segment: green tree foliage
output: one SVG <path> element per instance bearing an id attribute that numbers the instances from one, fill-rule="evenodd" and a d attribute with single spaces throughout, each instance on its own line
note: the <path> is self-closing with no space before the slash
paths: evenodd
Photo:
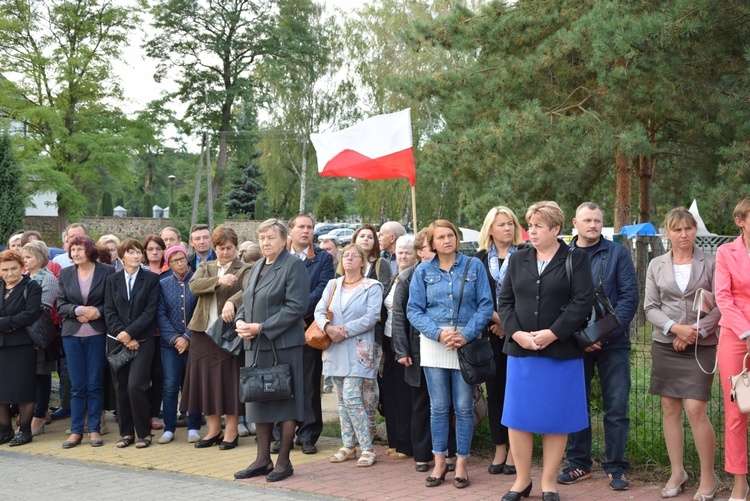
<path id="1" fill-rule="evenodd" d="M 4 133 L 0 138 L 0 184 L 1 188 L 0 193 L 0 245 L 5 245 L 11 234 L 23 228 L 23 217 L 25 213 L 25 197 L 20 173 L 12 143 L 8 134 Z"/>
<path id="2" fill-rule="evenodd" d="M 111 217 L 113 214 L 114 207 L 111 193 L 109 191 L 105 191 L 102 196 L 101 205 L 101 215 L 104 216 Z"/>
<path id="3" fill-rule="evenodd" d="M 337 217 L 336 206 L 334 201 L 334 197 L 326 193 L 319 198 L 318 202 L 315 207 L 315 213 L 317 218 L 321 221 L 333 220 Z"/>
<path id="4" fill-rule="evenodd" d="M 37 180 L 56 191 L 61 226 L 67 224 L 67 217 L 82 214 L 92 202 L 94 211 L 102 189 L 109 181 L 126 182 L 128 156 L 131 140 L 126 134 L 130 122 L 109 103 L 122 97 L 120 88 L 111 71 L 112 62 L 118 58 L 132 31 L 140 21 L 139 12 L 144 2 L 137 0 L 115 4 L 93 0 L 0 0 L 0 66 L 13 71 L 14 81 L 0 77 L 0 112 L 14 121 L 24 124 L 27 132 L 20 142 L 21 158 L 27 178 Z"/>
<path id="5" fill-rule="evenodd" d="M 241 176 L 236 180 L 232 182 L 232 188 L 227 196 L 228 200 L 226 207 L 228 217 L 233 218 L 243 217 L 249 219 L 254 219 L 256 202 L 259 194 L 264 188 L 258 181 L 260 174 L 258 165 L 253 161 L 261 156 L 263 152 L 257 151 L 241 168 Z"/>
<path id="6" fill-rule="evenodd" d="M 289 5 L 297 5 L 296 0 L 268 0 L 246 1 L 222 0 L 170 0 L 156 3 L 152 9 L 153 25 L 157 32 L 145 45 L 148 55 L 160 61 L 156 77 L 158 82 L 168 75 L 173 75 L 179 89 L 168 96 L 187 104 L 185 128 L 189 131 L 202 128 L 218 133 L 218 154 L 212 189 L 213 201 L 219 200 L 231 151 L 230 134 L 236 127 L 235 107 L 239 102 L 255 103 L 261 84 L 252 72 L 261 60 L 294 60 L 314 49 L 309 34 L 288 24 L 284 14 L 289 12 Z"/>

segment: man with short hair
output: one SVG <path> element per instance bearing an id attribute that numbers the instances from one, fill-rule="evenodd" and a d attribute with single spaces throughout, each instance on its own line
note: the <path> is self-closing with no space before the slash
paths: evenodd
<path id="1" fill-rule="evenodd" d="M 207 224 L 194 224 L 190 231 L 190 245 L 194 248 L 188 257 L 191 270 L 195 271 L 201 263 L 214 260 L 216 259 L 216 255 L 212 247 L 211 232 Z"/>
<path id="2" fill-rule="evenodd" d="M 630 487 L 624 472 L 631 466 L 624 457 L 630 423 L 628 402 L 631 385 L 630 372 L 630 349 L 629 326 L 635 314 L 638 303 L 638 282 L 628 250 L 622 245 L 609 241 L 602 237 L 603 211 L 596 203 L 586 202 L 578 207 L 573 223 L 579 232 L 570 245 L 588 253 L 595 285 L 601 288 L 613 305 L 621 326 L 594 345 L 586 349 L 584 360 L 586 388 L 590 406 L 590 388 L 595 366 L 599 375 L 604 411 L 603 422 L 606 457 L 601 466 L 609 478 L 609 485 L 612 490 L 626 490 Z M 566 457 L 569 464 L 557 478 L 557 483 L 568 484 L 590 478 L 592 464 L 591 451 L 591 426 L 586 429 L 569 435 Z"/>
<path id="3" fill-rule="evenodd" d="M 330 254 L 332 258 L 333 262 L 334 269 L 338 266 L 339 250 L 335 241 L 331 238 L 324 238 L 320 240 L 320 248 L 324 250 Z"/>
<path id="4" fill-rule="evenodd" d="M 312 240 L 313 236 L 314 222 L 311 216 L 304 214 L 300 214 L 293 217 L 288 221 L 287 225 L 291 239 L 288 249 L 291 254 L 304 261 L 308 274 L 310 286 L 310 294 L 308 306 L 305 316 L 305 323 L 307 328 L 314 320 L 314 311 L 329 280 L 334 278 L 334 270 L 331 256 L 325 251 L 313 245 Z M 305 345 L 303 348 L 304 396 L 304 416 L 297 429 L 297 442 L 301 445 L 303 454 L 313 454 L 317 452 L 316 443 L 322 431 L 322 416 L 320 388 L 322 373 L 322 351 Z M 277 441 L 272 448 L 272 452 L 281 445 Z"/>
<path id="5" fill-rule="evenodd" d="M 83 224 L 77 223 L 71 223 L 66 229 L 63 235 L 63 247 L 66 252 L 56 255 L 53 261 L 57 263 L 63 268 L 73 265 L 73 263 L 68 254 L 69 252 L 69 243 L 75 236 L 88 236 L 87 229 Z"/>
<path id="6" fill-rule="evenodd" d="M 399 237 L 404 235 L 406 232 L 405 228 L 399 223 L 395 221 L 388 221 L 381 226 L 378 237 L 381 251 L 381 257 L 389 261 L 390 267 L 391 265 L 392 276 L 395 276 L 398 272 L 398 265 L 396 259 L 396 242 Z"/>
<path id="7" fill-rule="evenodd" d="M 165 243 L 166 249 L 179 245 L 181 241 L 181 234 L 179 230 L 173 227 L 165 227 L 160 231 L 159 235 Z"/>

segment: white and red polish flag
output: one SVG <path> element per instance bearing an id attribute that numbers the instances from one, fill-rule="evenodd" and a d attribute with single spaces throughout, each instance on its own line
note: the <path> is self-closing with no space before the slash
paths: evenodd
<path id="1" fill-rule="evenodd" d="M 370 180 L 374 180 L 404 177 L 408 178 L 411 186 L 415 186 L 415 165 L 414 160 L 410 108 L 394 113 L 374 116 L 348 128 L 333 133 L 313 134 L 310 137 L 317 154 L 319 176 L 346 177 Z"/>

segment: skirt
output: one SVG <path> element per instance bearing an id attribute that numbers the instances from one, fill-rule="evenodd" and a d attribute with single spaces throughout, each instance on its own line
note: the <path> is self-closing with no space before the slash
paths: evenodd
<path id="1" fill-rule="evenodd" d="M 193 332 L 191 339 L 188 361 L 180 406 L 180 412 L 201 413 L 208 415 L 243 415 L 245 406 L 239 401 L 239 371 L 242 364 L 241 357 L 231 355 L 217 346 L 204 332 Z"/>
<path id="2" fill-rule="evenodd" d="M 508 428 L 531 433 L 554 434 L 565 434 L 580 431 L 589 426 L 584 374 L 583 359 L 560 359 L 534 356 L 524 357 L 508 356 L 505 400 L 501 423 Z"/>
<path id="3" fill-rule="evenodd" d="M 282 349 L 276 349 L 276 353 L 279 364 L 288 364 L 290 368 L 294 397 L 290 399 L 251 403 L 246 404 L 248 422 L 259 423 L 272 423 L 293 420 L 302 421 L 304 417 L 304 401 L 303 394 L 304 390 L 303 365 L 303 345 Z M 262 368 L 269 367 L 273 364 L 273 351 L 259 351 L 257 365 Z M 246 351 L 246 366 L 250 365 L 254 356 L 254 351 Z"/>
<path id="4" fill-rule="evenodd" d="M 0 404 L 7 404 L 35 402 L 36 396 L 36 373 L 37 351 L 32 343 L 27 345 L 0 347 Z"/>
<path id="5" fill-rule="evenodd" d="M 671 343 L 662 343 L 654 341 L 652 345 L 652 363 L 649 393 L 661 396 L 684 399 L 685 398 L 706 401 L 710 400 L 713 374 L 705 374 L 700 368 L 696 360 L 695 345 L 690 345 L 683 351 L 679 352 L 674 349 Z M 697 356 L 702 367 L 707 370 L 711 370 L 715 365 L 717 345 L 698 345 Z"/>

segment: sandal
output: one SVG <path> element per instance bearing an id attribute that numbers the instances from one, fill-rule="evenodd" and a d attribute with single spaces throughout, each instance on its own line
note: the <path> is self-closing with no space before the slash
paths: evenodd
<path id="1" fill-rule="evenodd" d="M 373 451 L 366 451 L 366 450 L 361 453 L 360 457 L 357 462 L 357 467 L 370 467 L 375 463 L 376 459 L 376 453 Z"/>
<path id="2" fill-rule="evenodd" d="M 153 435 L 149 435 L 148 437 L 139 439 L 135 444 L 135 448 L 139 449 L 143 449 L 148 447 L 151 445 L 152 441 Z"/>
<path id="3" fill-rule="evenodd" d="M 356 456 L 356 447 L 346 448 L 348 447 L 341 447 L 338 452 L 334 454 L 330 459 L 330 463 L 341 463 L 349 459 L 354 459 Z"/>
<path id="4" fill-rule="evenodd" d="M 125 448 L 129 446 L 133 443 L 134 437 L 130 436 L 123 436 L 115 444 L 117 448 Z"/>

